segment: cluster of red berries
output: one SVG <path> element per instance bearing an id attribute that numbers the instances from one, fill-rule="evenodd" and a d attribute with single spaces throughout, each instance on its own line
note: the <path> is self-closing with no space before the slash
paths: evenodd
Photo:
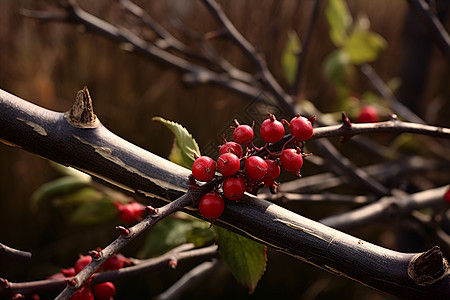
<path id="1" fill-rule="evenodd" d="M 233 201 L 240 201 L 246 191 L 251 191 L 263 185 L 269 186 L 273 192 L 278 184 L 275 180 L 280 174 L 281 170 L 280 166 L 285 170 L 300 175 L 300 170 L 303 164 L 303 154 L 300 148 L 286 148 L 289 144 L 302 142 L 311 138 L 313 134 L 313 128 L 314 116 L 309 119 L 298 115 L 288 122 L 284 119 L 282 123 L 276 119 L 274 115 L 270 114 L 268 118 L 263 121 L 260 128 L 261 137 L 266 143 L 264 147 L 258 148 L 253 144 L 254 132 L 250 125 L 241 125 L 235 120 L 236 125 L 233 129 L 233 141 L 226 141 L 220 146 L 219 157 L 216 163 L 211 157 L 202 156 L 195 159 L 192 169 L 192 174 L 195 179 L 205 182 L 212 180 L 216 174 L 216 170 L 223 175 L 220 186 L 216 186 L 213 191 L 204 195 L 199 201 L 199 210 L 202 216 L 212 221 L 221 215 L 225 206 L 224 200 L 219 192 L 221 186 L 224 197 Z M 281 151 L 273 152 L 269 149 L 269 145 L 281 141 L 285 134 L 285 124 L 289 126 L 291 138 L 282 145 Z"/>
<path id="2" fill-rule="evenodd" d="M 93 285 L 88 280 L 71 298 L 71 300 L 111 300 L 115 294 L 116 288 L 112 282 L 106 282 Z M 83 255 L 78 258 L 73 267 L 62 269 L 60 273 L 56 273 L 48 278 L 50 279 L 71 278 L 77 274 L 92 261 L 92 255 Z M 132 264 L 130 260 L 121 254 L 114 254 L 104 263 L 98 271 L 117 270 Z"/>
<path id="3" fill-rule="evenodd" d="M 119 217 L 123 222 L 127 223 L 131 223 L 142 220 L 142 217 L 146 207 L 140 203 L 133 201 L 132 202 L 126 203 L 114 202 L 115 207 L 116 206 L 118 213 Z"/>

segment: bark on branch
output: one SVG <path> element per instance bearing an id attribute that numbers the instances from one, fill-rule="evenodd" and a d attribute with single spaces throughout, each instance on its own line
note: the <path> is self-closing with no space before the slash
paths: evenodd
<path id="1" fill-rule="evenodd" d="M 423 299 L 431 297 L 444 299 L 450 297 L 450 280 L 448 264 L 438 249 L 431 249 L 432 253 L 401 253 L 377 246 L 313 221 L 266 201 L 247 195 L 240 203 L 228 203 L 222 216 L 215 224 L 232 230 L 332 273 L 350 278 L 375 289 L 401 297 L 416 299 Z M 60 163 L 76 168 L 130 192 L 146 196 L 155 203 L 171 201 L 186 193 L 189 183 L 188 178 L 190 171 L 136 146 L 118 137 L 104 127 L 99 120 L 94 128 L 81 128 L 72 126 L 62 114 L 39 107 L 4 91 L 0 90 L 0 140 L 9 145 L 13 145 Z M 195 208 L 189 208 L 190 214 L 200 217 Z M 433 268 L 424 267 L 431 263 Z"/>

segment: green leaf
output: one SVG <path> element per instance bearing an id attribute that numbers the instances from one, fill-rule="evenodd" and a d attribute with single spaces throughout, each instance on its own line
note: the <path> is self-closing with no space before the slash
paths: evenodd
<path id="1" fill-rule="evenodd" d="M 169 217 L 158 223 L 153 226 L 148 233 L 143 247 L 139 253 L 139 257 L 153 257 L 164 253 L 174 248 L 175 247 L 188 242 L 192 242 L 192 236 L 190 241 L 188 240 L 188 236 L 194 228 L 207 229 L 210 225 L 206 222 L 195 219 L 182 219 L 171 217 Z"/>
<path id="2" fill-rule="evenodd" d="M 339 47 L 343 46 L 346 42 L 348 38 L 348 32 L 351 25 L 353 21 L 346 2 L 343 0 L 329 0 L 325 10 L 325 14 L 330 27 L 330 32 L 329 30 L 330 37 L 335 46 Z"/>
<path id="3" fill-rule="evenodd" d="M 259 280 L 265 272 L 267 259 L 265 246 L 261 244 L 225 229 L 215 226 L 215 229 L 218 234 L 218 244 L 221 257 L 237 280 L 248 288 L 250 293 L 253 293 Z"/>
<path id="4" fill-rule="evenodd" d="M 294 30 L 289 30 L 287 37 L 287 41 L 284 49 L 282 55 L 281 61 L 284 74 L 287 82 L 291 85 L 294 83 L 297 70 L 298 60 L 298 55 L 301 50 L 301 43 L 300 39 L 297 34 Z"/>
<path id="5" fill-rule="evenodd" d="M 376 33 L 360 27 L 355 27 L 343 49 L 347 54 L 348 58 L 350 62 L 357 65 L 371 62 L 378 58 L 381 52 L 385 49 L 386 45 L 386 41 L 383 37 Z"/>
<path id="6" fill-rule="evenodd" d="M 200 151 L 199 147 L 197 143 L 190 133 L 181 125 L 172 121 L 166 120 L 160 117 L 153 117 L 152 120 L 160 122 L 166 126 L 170 130 L 171 130 L 175 137 L 175 142 L 170 155 L 169 156 L 174 162 L 179 164 L 187 168 L 191 169 L 195 159 L 195 155 L 200 156 Z"/>
<path id="7" fill-rule="evenodd" d="M 117 210 L 113 203 L 107 198 L 97 201 L 87 202 L 83 204 L 78 206 L 73 214 L 72 213 L 71 220 L 72 222 L 80 224 L 93 224 L 102 223 L 110 219 L 114 218 L 117 214 Z"/>
<path id="8" fill-rule="evenodd" d="M 188 231 L 186 235 L 186 242 L 191 243 L 193 243 L 196 247 L 200 247 L 213 241 L 216 239 L 216 235 L 213 229 L 212 231 L 209 224 L 210 223 L 204 222 L 204 227 L 195 227 Z"/>
<path id="9" fill-rule="evenodd" d="M 31 204 L 33 208 L 36 208 L 38 203 L 42 201 L 50 199 L 73 192 L 80 188 L 88 185 L 90 181 L 90 177 L 83 177 L 65 176 L 46 183 L 40 187 L 35 191 L 31 197 Z"/>
<path id="10" fill-rule="evenodd" d="M 89 202 L 93 202 L 101 200 L 106 196 L 101 192 L 91 187 L 87 186 L 79 189 L 70 193 L 56 197 L 55 197 L 53 201 L 53 205 L 57 207 L 60 206 L 65 206 L 78 205 L 83 204 Z"/>
<path id="11" fill-rule="evenodd" d="M 334 83 L 338 85 L 342 84 L 346 77 L 349 64 L 349 61 L 346 53 L 341 49 L 336 49 L 327 56 L 324 61 L 324 72 L 327 77 Z"/>

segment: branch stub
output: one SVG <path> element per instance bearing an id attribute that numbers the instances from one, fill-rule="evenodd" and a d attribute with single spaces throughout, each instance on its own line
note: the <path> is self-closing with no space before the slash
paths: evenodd
<path id="1" fill-rule="evenodd" d="M 98 126 L 99 121 L 97 117 L 94 112 L 93 107 L 92 100 L 89 93 L 88 88 L 85 86 L 82 90 L 78 91 L 76 99 L 74 104 L 71 109 L 64 114 L 65 118 L 68 122 L 68 123 L 74 127 L 81 128 L 94 128 Z"/>

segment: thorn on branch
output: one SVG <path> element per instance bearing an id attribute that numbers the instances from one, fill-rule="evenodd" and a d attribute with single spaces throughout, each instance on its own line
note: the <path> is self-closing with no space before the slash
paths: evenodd
<path id="1" fill-rule="evenodd" d="M 67 283 L 68 286 L 75 287 L 77 286 L 77 280 L 74 278 L 70 279 L 68 279 L 66 283 Z"/>
<path id="2" fill-rule="evenodd" d="M 89 92 L 86 85 L 82 90 L 78 91 L 76 99 L 74 104 L 70 110 L 64 115 L 69 124 L 75 127 L 80 128 L 95 128 L 99 122 L 97 117 L 94 112 L 93 107 L 92 100 L 90 96 Z"/>
<path id="3" fill-rule="evenodd" d="M 120 232 L 121 236 L 126 237 L 130 235 L 130 230 L 122 226 L 116 226 L 116 229 Z"/>
<path id="4" fill-rule="evenodd" d="M 158 213 L 158 209 L 151 206 L 148 206 L 145 208 L 148 214 L 152 215 L 156 215 Z"/>
<path id="5" fill-rule="evenodd" d="M 0 287 L 7 288 L 5 289 L 10 288 L 10 286 L 8 280 L 3 278 L 0 278 Z"/>
<path id="6" fill-rule="evenodd" d="M 348 117 L 345 112 L 342 112 L 342 118 L 343 126 L 346 127 L 351 127 L 352 125 L 351 121 Z"/>
<path id="7" fill-rule="evenodd" d="M 178 262 L 176 260 L 172 259 L 170 260 L 169 260 L 168 264 L 171 269 L 176 269 L 178 264 Z"/>
<path id="8" fill-rule="evenodd" d="M 95 250 L 92 250 L 87 253 L 94 259 L 97 259 L 101 257 L 101 253 L 100 252 Z"/>

